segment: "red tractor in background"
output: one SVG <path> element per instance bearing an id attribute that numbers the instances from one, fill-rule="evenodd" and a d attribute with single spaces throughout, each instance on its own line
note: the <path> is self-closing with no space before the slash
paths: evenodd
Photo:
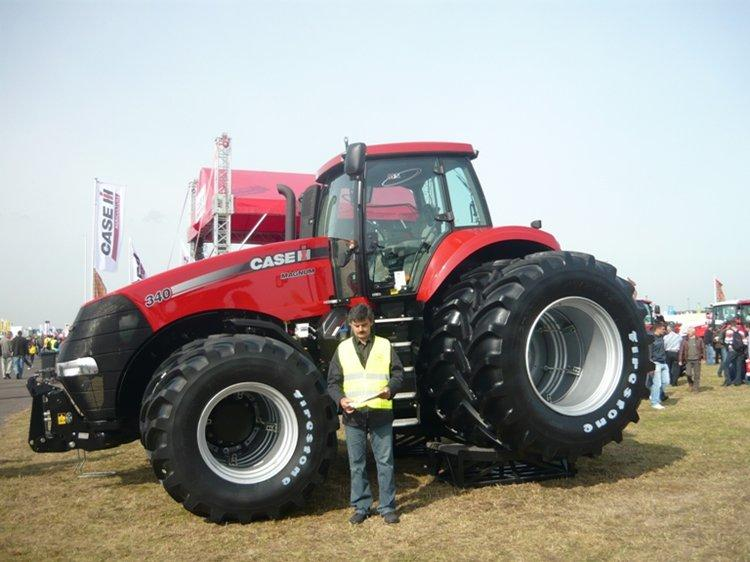
<path id="1" fill-rule="evenodd" d="M 29 442 L 34 451 L 98 450 L 141 438 L 156 475 L 170 495 L 192 512 L 219 521 L 275 517 L 300 504 L 323 479 L 336 451 L 337 409 L 326 393 L 325 376 L 330 359 L 346 331 L 346 311 L 357 302 L 368 302 L 376 312 L 375 332 L 389 339 L 402 359 L 410 386 L 394 397 L 395 433 L 413 432 L 506 451 L 528 458 L 553 459 L 598 454 L 606 443 L 621 440 L 624 427 L 639 418 L 636 410 L 643 395 L 648 358 L 643 316 L 632 299 L 633 285 L 617 276 L 615 268 L 586 254 L 564 251 L 539 225 L 494 227 L 471 161 L 478 155 L 471 145 L 455 143 L 401 143 L 366 147 L 358 142 L 323 166 L 315 183 L 300 197 L 299 232 L 295 232 L 296 202 L 288 189 L 286 240 L 191 263 L 122 288 L 81 308 L 59 353 L 54 379 L 34 379 Z"/>

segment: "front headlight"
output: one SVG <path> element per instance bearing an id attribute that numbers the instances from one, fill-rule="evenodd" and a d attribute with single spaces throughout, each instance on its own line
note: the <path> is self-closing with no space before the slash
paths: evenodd
<path id="1" fill-rule="evenodd" d="M 91 357 L 83 357 L 71 361 L 59 363 L 56 366 L 58 377 L 72 377 L 84 375 L 95 375 L 99 374 L 98 366 L 95 359 Z"/>

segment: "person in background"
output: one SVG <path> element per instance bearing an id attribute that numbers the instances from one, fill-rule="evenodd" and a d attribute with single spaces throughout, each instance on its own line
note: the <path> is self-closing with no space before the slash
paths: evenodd
<path id="1" fill-rule="evenodd" d="M 722 377 L 725 367 L 724 365 L 726 360 L 726 347 L 724 344 L 724 332 L 727 328 L 726 323 L 716 330 L 714 337 L 714 344 L 716 355 L 716 361 L 718 365 L 717 376 Z"/>
<path id="2" fill-rule="evenodd" d="M 729 386 L 734 378 L 734 368 L 735 360 L 731 352 L 731 348 L 734 335 L 734 321 L 729 321 L 719 334 L 723 344 L 722 357 L 722 363 L 719 369 L 723 370 L 724 380 L 723 386 Z"/>
<path id="3" fill-rule="evenodd" d="M 700 385 L 701 362 L 705 355 L 705 344 L 703 340 L 695 336 L 695 327 L 688 328 L 687 337 L 682 340 L 678 356 L 678 363 L 680 367 L 684 365 L 686 368 L 686 373 L 689 385 L 693 392 L 698 392 Z"/>
<path id="4" fill-rule="evenodd" d="M 29 339 L 28 346 L 28 353 L 25 359 L 26 365 L 30 368 L 32 368 L 35 357 L 38 351 L 36 342 L 36 338 L 33 336 Z"/>
<path id="5" fill-rule="evenodd" d="M 724 386 L 728 386 L 732 385 L 737 386 L 744 384 L 745 374 L 745 356 L 747 349 L 746 340 L 746 333 L 741 323 L 736 320 L 733 323 L 732 337 L 727 358 L 727 368 Z"/>
<path id="6" fill-rule="evenodd" d="M 28 340 L 23 335 L 22 331 L 19 330 L 16 337 L 12 341 L 12 347 L 13 363 L 16 373 L 16 379 L 23 379 L 24 364 L 24 360 L 28 352 Z"/>
<path id="7" fill-rule="evenodd" d="M 704 334 L 703 338 L 706 360 L 706 365 L 714 365 L 716 358 L 714 344 L 714 332 L 710 325 L 708 326 Z"/>
<path id="8" fill-rule="evenodd" d="M 8 331 L 2 334 L 2 339 L 0 339 L 0 347 L 2 358 L 0 362 L 0 368 L 4 379 L 11 379 L 12 363 L 12 333 Z"/>
<path id="9" fill-rule="evenodd" d="M 670 384 L 673 386 L 677 386 L 677 380 L 679 377 L 681 369 L 678 363 L 678 358 L 680 346 L 682 342 L 682 337 L 674 328 L 674 324 L 671 323 L 666 326 L 666 333 L 664 336 L 664 345 L 666 353 L 666 362 L 668 367 L 670 378 Z"/>
<path id="10" fill-rule="evenodd" d="M 655 367 L 653 377 L 650 395 L 650 400 L 652 408 L 659 410 L 664 409 L 661 399 L 663 389 L 670 383 L 670 375 L 668 367 L 664 341 L 664 335 L 666 331 L 666 327 L 664 323 L 658 322 L 653 326 L 653 333 L 654 339 L 650 347 L 650 358 Z"/>

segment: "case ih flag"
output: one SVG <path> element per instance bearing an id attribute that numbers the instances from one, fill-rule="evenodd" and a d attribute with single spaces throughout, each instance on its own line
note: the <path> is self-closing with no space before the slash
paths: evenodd
<path id="1" fill-rule="evenodd" d="M 99 272 L 110 271 L 116 271 L 122 243 L 122 195 L 120 186 L 96 182 L 95 218 L 94 265 Z"/>
<path id="2" fill-rule="evenodd" d="M 714 279 L 715 285 L 715 302 L 721 302 L 727 300 L 724 292 L 723 285 L 717 278 Z"/>

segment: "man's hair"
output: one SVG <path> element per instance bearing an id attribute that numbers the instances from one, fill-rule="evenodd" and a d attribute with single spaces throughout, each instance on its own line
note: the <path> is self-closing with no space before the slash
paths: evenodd
<path id="1" fill-rule="evenodd" d="M 347 319 L 349 323 L 356 322 L 363 322 L 367 320 L 374 322 L 374 314 L 372 310 L 368 305 L 364 304 L 358 304 L 349 310 Z"/>
<path id="2" fill-rule="evenodd" d="M 653 325 L 654 329 L 661 328 L 666 328 L 667 326 L 668 325 L 664 322 L 658 322 Z"/>

